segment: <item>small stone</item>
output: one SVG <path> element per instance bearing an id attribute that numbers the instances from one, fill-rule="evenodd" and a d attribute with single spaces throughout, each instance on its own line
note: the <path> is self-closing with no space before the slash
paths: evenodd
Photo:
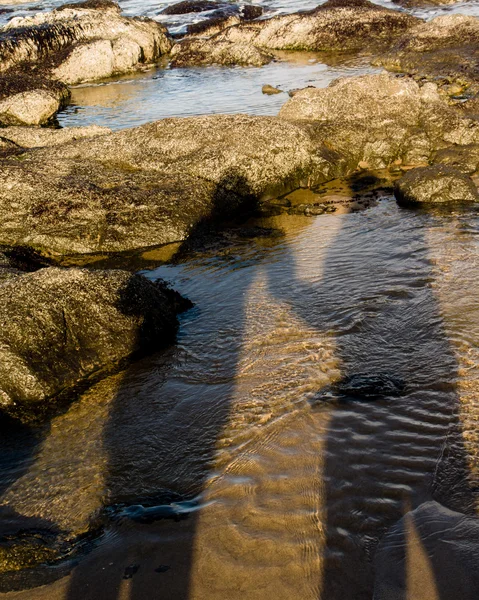
<path id="1" fill-rule="evenodd" d="M 123 579 L 131 579 L 138 571 L 141 565 L 133 564 L 126 567 L 124 572 Z"/>
<path id="2" fill-rule="evenodd" d="M 282 89 L 281 91 L 280 89 L 267 84 L 262 86 L 262 93 L 268 95 L 273 95 L 282 93 Z"/>

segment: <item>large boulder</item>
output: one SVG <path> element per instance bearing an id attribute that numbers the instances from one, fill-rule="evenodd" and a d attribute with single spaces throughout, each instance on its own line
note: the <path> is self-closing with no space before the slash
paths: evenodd
<path id="1" fill-rule="evenodd" d="M 196 227 L 209 220 L 220 220 L 251 209 L 259 199 L 271 198 L 307 183 L 323 179 L 330 163 L 319 155 L 317 145 L 306 128 L 272 117 L 254 117 L 243 115 L 213 115 L 203 117 L 167 119 L 136 128 L 47 148 L 29 151 L 18 158 L 4 160 L 0 172 L 0 243 L 33 246 L 47 254 L 65 255 L 130 250 L 184 240 Z"/>
<path id="2" fill-rule="evenodd" d="M 290 121 L 315 123 L 317 137 L 328 147 L 348 158 L 350 168 L 355 168 L 361 163 L 370 168 L 385 168 L 397 160 L 410 165 L 428 164 L 436 150 L 455 144 L 465 145 L 479 142 L 479 122 L 466 118 L 450 107 L 438 92 L 436 84 L 428 83 L 421 87 L 413 79 L 384 74 L 344 78 L 337 80 L 324 89 L 316 88 L 307 88 L 298 92 L 282 107 L 279 117 Z"/>
<path id="3" fill-rule="evenodd" d="M 43 76 L 71 84 L 95 80 L 135 70 L 155 62 L 171 49 L 171 42 L 164 27 L 152 19 L 123 17 L 117 4 L 108 0 L 89 0 L 79 3 L 65 5 L 53 11 L 30 16 L 13 18 L 0 30 L 0 71 L 7 71 L 20 65 L 23 70 L 34 69 L 41 72 Z"/>
<path id="4" fill-rule="evenodd" d="M 41 125 L 47 123 L 68 100 L 70 96 L 68 88 L 62 83 L 39 76 L 26 74 L 18 72 L 12 72 L 5 74 L 0 74 L 0 125 Z"/>
<path id="5" fill-rule="evenodd" d="M 397 202 L 404 205 L 417 204 L 425 204 L 475 202 L 479 201 L 479 194 L 473 181 L 468 175 L 452 167 L 441 165 L 435 165 L 411 170 L 395 182 L 394 191 Z"/>
<path id="6" fill-rule="evenodd" d="M 428 78 L 432 80 L 442 78 L 447 90 L 451 83 L 457 84 L 451 88 L 451 94 L 458 92 L 457 85 L 464 87 L 473 86 L 474 90 L 478 90 L 479 32 L 479 17 L 456 14 L 437 17 L 430 21 L 421 24 L 407 32 L 400 38 L 388 53 L 377 58 L 375 62 L 384 66 L 391 71 L 399 71 L 409 73 L 419 78 Z"/>
<path id="7" fill-rule="evenodd" d="M 205 64 L 205 57 L 216 44 L 222 47 L 231 46 L 230 54 L 232 58 L 236 53 L 244 61 L 239 64 L 245 64 L 244 54 L 236 48 L 247 45 L 263 50 L 342 51 L 350 52 L 388 47 L 395 39 L 420 21 L 411 15 L 381 7 L 366 0 L 329 0 L 312 11 L 278 16 L 265 20 L 243 23 L 225 28 L 206 40 L 207 31 L 200 32 L 201 37 L 192 43 L 188 37 L 180 41 L 173 50 L 174 64 L 183 66 L 187 64 Z M 217 62 L 217 57 L 213 55 L 210 62 Z"/>
<path id="8" fill-rule="evenodd" d="M 0 284 L 0 405 L 5 412 L 25 420 L 42 414 L 79 384 L 118 365 L 121 361 L 139 352 L 156 350 L 173 341 L 177 327 L 177 304 L 172 295 L 141 276 L 118 270 L 94 271 L 50 267 L 9 279 Z"/>
<path id="9" fill-rule="evenodd" d="M 379 544 L 374 558 L 375 580 L 373 600 L 403 600 L 407 598 L 421 600 L 456 600 L 474 600 L 479 597 L 479 519 L 450 510 L 434 501 L 422 503 L 417 509 L 409 512 L 387 532 Z"/>

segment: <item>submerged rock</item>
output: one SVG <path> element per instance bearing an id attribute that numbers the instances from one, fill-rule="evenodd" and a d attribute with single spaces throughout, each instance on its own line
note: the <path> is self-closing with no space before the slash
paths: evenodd
<path id="1" fill-rule="evenodd" d="M 43 414 L 71 389 L 90 378 L 117 366 L 120 361 L 137 353 L 156 350 L 172 342 L 177 329 L 176 302 L 166 291 L 141 276 L 118 270 L 92 271 L 81 269 L 68 270 L 51 267 L 17 277 L 0 285 L 0 319 L 2 326 L 0 333 L 0 408 L 7 413 L 24 420 Z"/>
<path id="2" fill-rule="evenodd" d="M 403 205 L 414 204 L 446 203 L 479 202 L 479 194 L 475 185 L 470 177 L 457 169 L 443 165 L 435 165 L 411 170 L 394 183 L 394 194 L 398 203 Z"/>
<path id="3" fill-rule="evenodd" d="M 479 58 L 479 17 L 456 14 L 437 17 L 412 29 L 401 37 L 388 53 L 376 59 L 376 63 L 384 66 L 389 70 L 409 73 L 419 77 L 428 78 L 432 80 L 443 79 L 443 83 L 447 84 L 454 82 L 466 87 L 472 84 L 477 90 L 478 76 L 477 66 Z"/>
<path id="4" fill-rule="evenodd" d="M 47 123 L 68 100 L 70 96 L 70 92 L 64 84 L 34 75 L 29 75 L 19 72 L 13 72 L 5 74 L 0 74 L 0 125 L 41 125 Z"/>
<path id="5" fill-rule="evenodd" d="M 164 27 L 152 19 L 123 17 L 117 3 L 106 0 L 66 5 L 50 12 L 36 14 L 32 16 L 14 18 L 0 31 L 0 71 L 7 71 L 19 65 L 23 70 L 36 69 L 45 77 L 61 81 L 68 84 L 76 84 L 131 71 L 156 61 L 171 49 L 171 43 Z"/>
<path id="6" fill-rule="evenodd" d="M 405 598 L 427 600 L 448 599 L 475 600 L 479 595 L 479 556 L 477 550 L 479 546 L 479 520 L 451 510 L 432 500 L 422 504 L 414 510 L 409 512 L 387 532 L 380 542 L 374 558 L 375 578 L 373 600 L 399 600 Z"/>
<path id="7" fill-rule="evenodd" d="M 338 394 L 354 398 L 365 399 L 375 399 L 387 396 L 398 396 L 405 390 L 405 383 L 400 379 L 384 373 L 358 373 L 344 378 L 335 385 L 335 389 Z"/>
<path id="8" fill-rule="evenodd" d="M 239 24 L 235 26 L 225 28 L 208 39 L 195 39 L 194 45 L 188 37 L 179 42 L 174 49 L 175 61 L 179 64 L 205 64 L 204 56 L 216 46 L 225 46 L 225 44 L 254 47 L 263 51 L 277 50 L 328 51 L 351 51 L 370 50 L 375 47 L 391 46 L 393 40 L 420 21 L 408 14 L 384 8 L 365 0 L 329 0 L 325 3 L 312 11 L 277 16 L 270 19 Z M 195 53 L 199 54 L 202 59 L 195 59 Z"/>
<path id="9" fill-rule="evenodd" d="M 132 129 L 43 149 L 31 150 L 19 160 L 4 160 L 0 172 L 0 243 L 31 245 L 46 254 L 68 255 L 77 253 L 112 252 L 135 249 L 184 240 L 197 227 L 206 221 L 219 221 L 254 208 L 257 201 L 291 191 L 305 182 L 324 179 L 332 164 L 320 155 L 316 143 L 305 128 L 271 117 L 252 117 L 244 115 L 213 115 L 203 117 L 167 119 Z"/>

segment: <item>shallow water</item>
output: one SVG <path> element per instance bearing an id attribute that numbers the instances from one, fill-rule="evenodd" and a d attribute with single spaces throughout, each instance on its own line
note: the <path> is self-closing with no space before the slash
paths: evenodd
<path id="1" fill-rule="evenodd" d="M 368 66 L 365 60 L 357 59 L 346 60 L 339 64 L 329 66 L 320 62 L 313 54 L 289 55 L 289 62 L 278 62 L 259 68 L 222 67 L 170 69 L 156 69 L 143 76 L 123 78 L 114 83 L 103 84 L 73 88 L 71 104 L 57 116 L 61 126 L 76 126 L 94 124 L 119 129 L 138 125 L 162 118 L 206 114 L 245 113 L 257 115 L 275 115 L 288 99 L 287 91 L 308 86 L 326 87 L 333 79 L 343 76 L 371 73 L 379 70 Z M 262 94 L 262 86 L 267 83 L 281 89 L 286 93 L 274 95 Z"/>
<path id="2" fill-rule="evenodd" d="M 371 562 L 379 537 L 407 511 L 432 497 L 455 509 L 474 513 L 477 499 L 478 339 L 479 213 L 456 210 L 443 215 L 398 209 L 393 199 L 385 199 L 375 208 L 359 213 L 312 218 L 284 216 L 258 223 L 282 229 L 281 235 L 245 239 L 146 273 L 150 278 L 163 277 L 197 304 L 183 317 L 177 346 L 98 383 L 64 414 L 55 418 L 28 458 L 2 461 L 4 489 L 1 502 L 18 513 L 56 524 L 62 531 L 79 530 L 104 504 L 159 503 L 195 497 L 200 505 L 186 520 L 139 524 L 126 520 L 110 523 L 95 549 L 71 574 L 48 587 L 21 593 L 14 598 L 120 598 L 263 599 L 267 597 L 337 600 L 371 598 L 373 579 Z M 369 401 L 335 395 L 332 384 L 356 373 L 389 374 L 407 385 L 402 395 Z M 124 581 L 125 568 L 138 565 L 138 573 Z"/>
<path id="3" fill-rule="evenodd" d="M 226 68 L 214 67 L 199 69 L 170 69 L 162 67 L 145 73 L 99 84 L 83 86 L 73 89 L 71 104 L 58 114 L 58 123 L 62 126 L 102 125 L 117 129 L 138 125 L 165 117 L 218 113 L 276 114 L 281 106 L 287 99 L 287 95 L 265 96 L 260 90 L 265 83 L 276 86 L 285 91 L 311 85 L 326 87 L 332 80 L 345 75 L 356 75 L 375 71 L 363 60 L 343 60 L 343 64 L 331 64 L 330 59 L 316 55 L 296 56 L 290 54 L 286 62 L 275 63 L 262 68 Z M 126 15 L 145 15 L 164 22 L 172 33 L 184 31 L 187 24 L 205 19 L 211 12 L 166 17 L 159 14 L 163 8 L 175 1 L 159 2 L 131 0 L 119 0 Z M 266 8 L 265 17 L 277 14 L 310 9 L 321 3 L 314 0 L 264 0 L 253 2 Z M 409 11 L 427 19 L 442 14 L 457 13 L 479 15 L 479 0 L 472 0 L 468 2 L 439 7 L 428 7 Z M 0 25 L 14 16 L 30 14 L 30 10 L 49 10 L 64 3 L 63 0 L 48 0 L 39 2 L 4 5 L 0 2 L 0 7 L 10 8 L 14 12 L 0 14 Z M 385 0 L 378 3 L 388 7 L 399 8 L 392 3 Z"/>

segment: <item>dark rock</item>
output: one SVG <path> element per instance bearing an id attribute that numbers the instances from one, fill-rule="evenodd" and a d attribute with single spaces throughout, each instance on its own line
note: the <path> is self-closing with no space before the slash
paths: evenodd
<path id="1" fill-rule="evenodd" d="M 399 600 L 405 598 L 427 600 L 448 599 L 474 600 L 479 597 L 479 556 L 477 550 L 479 546 L 479 519 L 450 510 L 434 501 L 430 501 L 422 504 L 414 510 L 409 512 L 387 532 L 380 542 L 374 557 L 375 582 L 374 587 L 374 600 Z"/>
<path id="2" fill-rule="evenodd" d="M 189 24 L 186 29 L 187 35 L 192 36 L 196 36 L 209 37 L 219 32 L 228 27 L 239 24 L 241 22 L 241 18 L 237 15 L 224 15 L 222 16 L 218 16 L 195 23 Z"/>
<path id="3" fill-rule="evenodd" d="M 250 21 L 259 18 L 263 13 L 263 8 L 259 6 L 253 5 L 244 5 L 242 9 L 242 16 L 246 21 Z"/>
<path id="4" fill-rule="evenodd" d="M 177 327 L 176 308 L 169 294 L 143 277 L 122 271 L 90 271 L 79 269 L 66 270 L 50 267 L 19 276 L 0 285 L 0 321 L 2 325 L 0 333 L 0 406 L 6 413 L 25 421 L 44 414 L 53 407 L 74 388 L 92 377 L 117 367 L 121 361 L 140 352 L 151 352 L 167 345 L 174 340 Z"/>
<path id="5" fill-rule="evenodd" d="M 471 145 L 459 146 L 455 145 L 438 151 L 435 156 L 433 162 L 436 164 L 441 164 L 449 166 L 467 174 L 474 174 L 479 168 L 479 144 L 469 144 Z"/>
<path id="6" fill-rule="evenodd" d="M 209 0 L 187 0 L 168 6 L 163 10 L 162 9 L 161 14 L 170 15 L 178 15 L 190 13 L 194 13 L 203 12 L 215 9 L 222 5 L 220 3 Z"/>
<path id="7" fill-rule="evenodd" d="M 398 203 L 403 205 L 416 204 L 479 202 L 479 194 L 475 185 L 470 177 L 457 169 L 442 164 L 414 169 L 408 172 L 394 184 L 394 194 Z"/>
<path id="8" fill-rule="evenodd" d="M 60 11 L 70 9 L 78 10 L 81 9 L 85 9 L 102 10 L 109 11 L 111 10 L 116 12 L 121 13 L 121 9 L 117 2 L 110 0 L 86 0 L 81 2 L 67 3 L 62 5 L 55 10 Z"/>
<path id="9" fill-rule="evenodd" d="M 123 579 L 131 579 L 138 571 L 140 567 L 141 566 L 137 564 L 133 564 L 126 567 L 124 572 Z"/>
<path id="10" fill-rule="evenodd" d="M 344 378 L 334 386 L 335 391 L 340 395 L 358 399 L 372 400 L 389 396 L 397 396 L 404 392 L 405 384 L 401 379 L 382 373 L 358 373 Z"/>

